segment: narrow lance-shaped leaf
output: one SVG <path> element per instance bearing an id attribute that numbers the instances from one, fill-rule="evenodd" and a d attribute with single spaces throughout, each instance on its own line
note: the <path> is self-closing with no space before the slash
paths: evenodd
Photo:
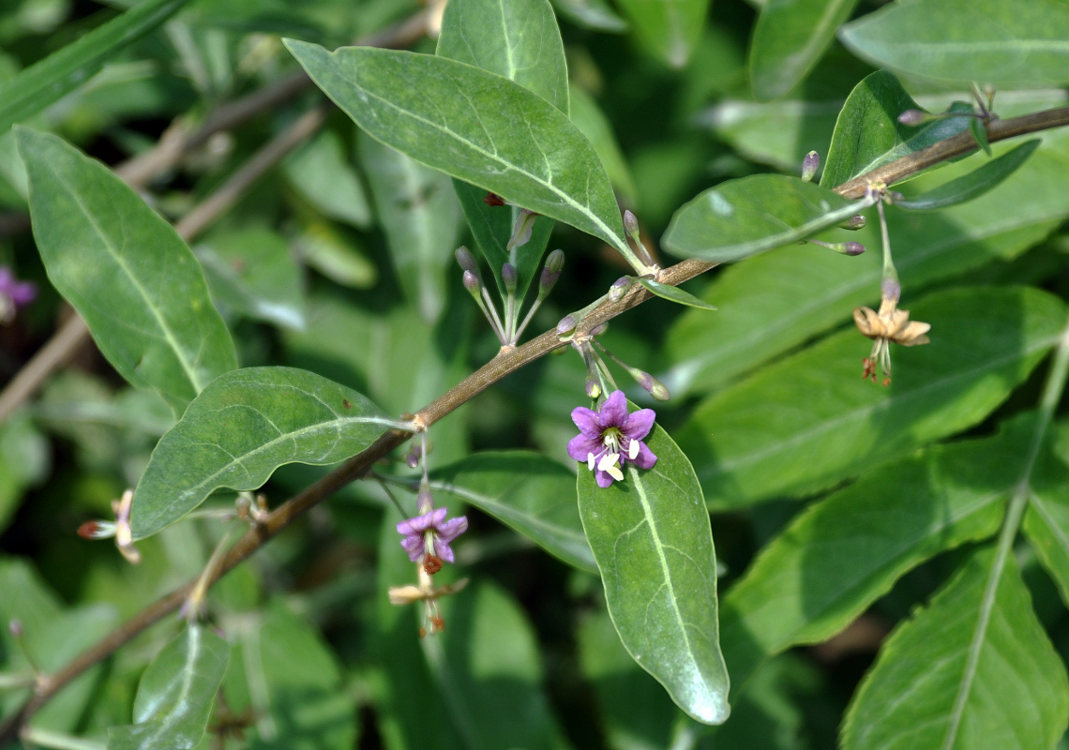
<path id="1" fill-rule="evenodd" d="M 116 18 L 96 28 L 44 59 L 24 70 L 0 87 L 0 134 L 13 124 L 32 116 L 88 80 L 115 53 L 160 25 L 186 4 L 189 0 L 148 0 L 137 5 Z"/>
<path id="2" fill-rule="evenodd" d="M 828 189 L 784 175 L 761 174 L 729 181 L 701 193 L 676 212 L 662 240 L 664 247 L 676 255 L 716 262 L 732 262 L 802 239 L 851 217 L 871 204 L 868 199 L 849 201 Z"/>
<path id="3" fill-rule="evenodd" d="M 215 377 L 238 366 L 232 339 L 210 299 L 202 269 L 175 230 L 105 166 L 85 156 L 55 136 L 17 128 L 19 148 L 29 176 L 31 214 L 35 238 L 51 282 L 85 319 L 99 348 L 121 375 L 135 386 L 157 389 L 178 413 Z"/>
<path id="4" fill-rule="evenodd" d="M 1029 750 L 1054 747 L 1065 731 L 1065 717 L 1069 711 L 1069 683 L 1063 663 L 1036 616 L 1027 588 L 1021 578 L 1012 553 L 1001 556 L 989 548 L 972 555 L 955 578 L 934 597 L 927 608 L 899 627 L 883 645 L 878 658 L 853 699 L 843 726 L 842 747 L 846 750 L 911 750 L 915 748 Z"/>
<path id="5" fill-rule="evenodd" d="M 622 222 L 606 173 L 589 142 L 559 109 L 516 83 L 469 65 L 440 57 L 398 51 L 356 47 L 342 48 L 332 53 L 317 45 L 286 39 L 287 46 L 319 87 L 369 135 L 429 166 L 490 191 L 511 202 L 569 224 L 602 239 L 628 256 L 631 252 L 624 238 Z"/>
<path id="6" fill-rule="evenodd" d="M 135 491 L 131 515 L 132 532 L 135 539 L 153 534 L 197 507 L 215 489 L 251 490 L 260 487 L 279 466 L 289 463 L 321 465 L 339 462 L 363 450 L 389 426 L 397 426 L 361 394 L 310 372 L 286 367 L 241 368 L 219 377 L 191 404 L 180 421 L 160 440 Z"/>
<path id="7" fill-rule="evenodd" d="M 701 489 L 688 458 L 659 426 L 655 426 L 646 444 L 659 459 L 652 469 L 641 470 L 628 463 L 624 480 L 600 489 L 591 472 L 580 466 L 577 483 L 579 509 L 586 535 L 601 573 L 609 612 L 622 642 L 635 661 L 658 680 L 681 709 L 697 721 L 719 725 L 728 717 L 728 676 L 718 641 L 716 559 L 709 519 Z"/>
<path id="8" fill-rule="evenodd" d="M 707 311 L 716 311 L 716 307 L 681 289 L 649 279 L 643 277 L 639 277 L 635 280 L 654 295 L 675 303 Z"/>
<path id="9" fill-rule="evenodd" d="M 569 94 L 567 68 L 562 40 L 553 10 L 548 0 L 530 0 L 520 3 L 491 0 L 470 0 L 446 5 L 436 55 L 470 64 L 518 83 L 557 107 L 565 114 L 569 114 Z M 534 277 L 538 262 L 546 248 L 553 222 L 545 218 L 536 219 L 529 240 L 519 247 L 508 247 L 509 240 L 522 215 L 519 206 L 487 205 L 487 191 L 460 180 L 454 180 L 455 189 L 471 228 L 477 246 L 491 267 L 493 277 L 503 292 L 499 272 L 505 262 L 511 263 L 516 270 L 518 295 L 522 297 Z"/>
<path id="10" fill-rule="evenodd" d="M 914 0 L 891 4 L 843 27 L 839 32 L 842 42 L 858 56 L 876 65 L 916 76 L 966 83 L 978 81 L 1001 87 L 1036 87 L 1061 86 L 1069 81 L 1069 6 L 1061 0 L 1030 0 L 1024 3 L 1013 3 L 1000 0 Z"/>
<path id="11" fill-rule="evenodd" d="M 974 171 L 922 194 L 895 201 L 895 205 L 901 208 L 913 210 L 931 210 L 943 208 L 976 198 L 998 185 L 1015 171 L 1027 160 L 1040 144 L 1038 138 L 1022 144 L 994 159 L 989 160 Z"/>
<path id="12" fill-rule="evenodd" d="M 556 462 L 540 454 L 520 451 L 478 453 L 432 473 L 432 488 L 452 494 L 497 519 L 570 565 L 595 573 L 597 568 L 585 537 L 572 493 L 575 480 L 573 472 Z"/>
<path id="13" fill-rule="evenodd" d="M 229 647 L 226 641 L 208 629 L 198 625 L 190 625 L 160 652 L 142 676 L 134 706 L 134 726 L 110 728 L 108 736 L 107 750 L 182 750 L 194 747 L 204 735 L 208 719 L 229 658 Z"/>

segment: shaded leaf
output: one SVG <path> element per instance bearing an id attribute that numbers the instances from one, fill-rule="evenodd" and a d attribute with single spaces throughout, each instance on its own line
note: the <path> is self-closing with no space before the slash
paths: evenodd
<path id="1" fill-rule="evenodd" d="M 903 125 L 897 118 L 905 111 L 919 107 L 894 76 L 885 71 L 877 71 L 864 78 L 848 96 L 837 119 L 820 184 L 832 188 L 885 164 L 964 131 L 974 118 L 965 116 L 939 119 L 918 127 Z M 973 110 L 969 105 L 954 105 L 968 113 Z"/>
<path id="2" fill-rule="evenodd" d="M 787 93 L 807 75 L 833 39 L 837 29 L 852 13 L 858 0 L 774 0 L 761 7 L 750 48 L 750 74 L 755 96 L 759 98 L 774 98 Z"/>
<path id="3" fill-rule="evenodd" d="M 606 0 L 553 0 L 555 7 L 560 14 L 580 26 L 592 29 L 609 32 L 622 32 L 628 28 L 627 22 L 617 14 Z"/>
<path id="4" fill-rule="evenodd" d="M 279 466 L 293 462 L 317 465 L 336 463 L 360 452 L 394 423 L 360 393 L 310 372 L 282 367 L 240 368 L 217 378 L 189 407 L 179 422 L 161 439 L 135 491 L 130 521 L 134 539 L 151 535 L 193 510 L 215 489 L 223 487 L 239 490 L 258 489 Z"/>
<path id="5" fill-rule="evenodd" d="M 933 447 L 920 456 L 913 456 L 863 474 L 858 481 L 802 511 L 764 548 L 749 569 L 722 598 L 721 639 L 735 683 L 740 684 L 769 656 L 796 645 L 818 643 L 838 633 L 888 591 L 903 574 L 942 551 L 995 535 L 1004 515 L 1006 502 L 1027 463 L 1033 420 L 1027 420 L 1002 431 L 997 437 Z"/>
<path id="6" fill-rule="evenodd" d="M 323 129 L 283 160 L 283 168 L 291 184 L 311 203 L 325 215 L 360 228 L 367 228 L 372 220 L 370 203 L 341 137 L 334 130 Z"/>
<path id="7" fill-rule="evenodd" d="M 636 662 L 662 683 L 679 708 L 702 723 L 719 724 L 728 718 L 728 676 L 718 642 L 716 559 L 705 502 L 692 467 L 686 456 L 663 430 L 656 424 L 647 444 L 659 460 L 651 470 L 639 470 L 629 463 L 624 480 L 599 489 L 593 473 L 580 466 L 577 483 L 580 516 L 602 577 L 608 609 L 621 641 Z"/>
<path id="8" fill-rule="evenodd" d="M 73 42 L 19 73 L 12 79 L 0 85 L 0 134 L 13 124 L 34 115 L 90 79 L 115 53 L 148 33 L 164 22 L 185 5 L 189 0 L 146 0 L 117 17 L 88 32 Z"/>
<path id="9" fill-rule="evenodd" d="M 693 257 L 714 262 L 733 262 L 810 236 L 820 230 L 846 220 L 871 204 L 868 200 L 848 201 L 830 190 L 783 175 L 759 174 L 726 182 L 705 191 L 680 208 L 675 214 L 662 240 L 664 248 L 681 257 Z"/>
<path id="10" fill-rule="evenodd" d="M 625 158 L 620 149 L 613 131 L 613 126 L 595 100 L 581 88 L 573 87 L 571 91 L 571 120 L 590 141 L 604 166 L 611 181 L 624 205 L 634 205 L 637 201 L 637 189 Z"/>
<path id="11" fill-rule="evenodd" d="M 318 85 L 371 136 L 429 166 L 500 195 L 503 199 L 582 229 L 628 254 L 620 215 L 608 179 L 591 145 L 560 110 L 513 81 L 446 58 L 372 48 L 345 47 L 331 53 L 316 45 L 286 39 L 287 46 Z"/>
<path id="12" fill-rule="evenodd" d="M 1069 81 L 1069 6 L 1059 0 L 1031 0 L 1026 3 L 1008 3 L 1001 0 L 911 0 L 890 5 L 844 26 L 839 37 L 856 55 L 876 65 L 920 77 L 966 83 L 976 81 L 1002 87 L 1036 87 L 1059 86 Z"/>
<path id="13" fill-rule="evenodd" d="M 1013 387 L 1023 381 L 1050 348 L 1064 320 L 1065 308 L 1059 299 L 1036 289 L 1016 287 L 980 287 L 950 290 L 910 306 L 914 318 L 932 323 L 932 345 L 910 348 L 896 347 L 894 382 L 886 389 L 861 379 L 861 358 L 869 353 L 869 342 L 853 329 L 840 332 L 700 403 L 677 436 L 696 466 L 707 497 L 713 507 L 739 507 L 777 496 L 798 495 L 817 490 L 976 423 L 1004 400 Z"/>
<path id="14" fill-rule="evenodd" d="M 676 287 L 668 285 L 643 277 L 638 277 L 634 280 L 640 284 L 654 295 L 675 303 L 707 311 L 717 311 L 716 307 L 685 291 Z"/>
<path id="15" fill-rule="evenodd" d="M 992 549 L 983 549 L 970 557 L 960 571 L 932 600 L 926 608 L 898 627 L 881 649 L 878 658 L 851 702 L 843 726 L 842 747 L 847 750 L 931 747 L 1024 750 L 1053 747 L 1064 732 L 1069 705 L 1069 682 L 1062 662 L 1036 617 L 1027 588 L 1022 581 L 1012 554 L 1000 556 Z"/>
<path id="16" fill-rule="evenodd" d="M 1030 478 L 1030 496 L 1022 527 L 1026 537 L 1056 584 L 1064 602 L 1069 607 L 1069 469 L 1063 461 L 1052 454 L 1045 445 L 1038 457 Z"/>
<path id="17" fill-rule="evenodd" d="M 37 245 L 52 283 L 85 319 L 99 348 L 120 374 L 135 386 L 155 388 L 178 413 L 217 375 L 237 367 L 236 354 L 229 333 L 209 297 L 202 270 L 186 245 L 172 228 L 113 173 L 97 161 L 89 159 L 55 136 L 18 128 L 19 149 L 28 171 L 30 183 L 30 208 Z"/>
<path id="18" fill-rule="evenodd" d="M 1020 167 L 1032 154 L 1041 142 L 1036 139 L 1024 143 L 994 159 L 986 162 L 974 171 L 944 184 L 932 190 L 895 201 L 895 205 L 901 208 L 913 210 L 930 210 L 947 207 L 973 199 L 994 188 Z"/>
<path id="19" fill-rule="evenodd" d="M 142 676 L 134 706 L 134 726 L 109 728 L 107 747 L 111 750 L 138 749 L 181 750 L 194 747 L 204 735 L 208 719 L 229 658 L 229 644 L 210 630 L 198 625 L 189 625 L 158 654 Z"/>
<path id="20" fill-rule="evenodd" d="M 477 453 L 432 473 L 432 488 L 452 494 L 495 518 L 570 565 L 596 574 L 597 568 L 585 537 L 572 493 L 575 481 L 574 473 L 555 461 L 537 453 L 522 451 Z"/>
<path id="21" fill-rule="evenodd" d="M 619 7 L 629 19 L 632 31 L 649 53 L 673 67 L 681 68 L 686 64 L 703 28 L 710 0 L 618 0 Z"/>

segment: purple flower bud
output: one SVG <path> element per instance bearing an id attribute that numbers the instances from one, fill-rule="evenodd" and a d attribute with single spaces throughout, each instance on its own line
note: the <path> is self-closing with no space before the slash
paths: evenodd
<path id="1" fill-rule="evenodd" d="M 478 268 L 476 260 L 474 256 L 466 246 L 459 246 L 455 252 L 455 256 L 458 263 L 462 270 L 471 272 L 474 274 L 478 274 Z"/>
<path id="2" fill-rule="evenodd" d="M 850 241 L 842 244 L 843 254 L 853 257 L 864 253 L 866 249 L 864 245 L 858 242 Z"/>
<path id="3" fill-rule="evenodd" d="M 640 232 L 637 218 L 634 213 L 629 210 L 625 210 L 623 214 L 623 220 L 626 233 L 633 238 Z"/>
<path id="4" fill-rule="evenodd" d="M 668 389 L 662 382 L 655 378 L 647 372 L 639 371 L 636 380 L 643 389 L 650 393 L 652 397 L 660 401 L 666 401 L 670 399 L 670 393 Z"/>
<path id="5" fill-rule="evenodd" d="M 23 630 L 21 622 L 19 619 L 15 618 L 10 620 L 8 624 L 8 628 L 11 635 L 16 639 L 21 637 Z"/>
<path id="6" fill-rule="evenodd" d="M 563 251 L 559 249 L 555 249 L 548 255 L 544 266 L 545 268 L 558 273 L 563 269 L 565 255 Z"/>
<path id="7" fill-rule="evenodd" d="M 521 209 L 518 216 L 512 235 L 506 246 L 508 250 L 525 245 L 530 240 L 532 233 L 534 224 L 539 214 L 526 209 Z"/>
<path id="8" fill-rule="evenodd" d="M 803 160 L 802 166 L 801 179 L 805 182 L 809 182 L 815 177 L 820 165 L 820 155 L 815 151 L 809 151 Z"/>
<path id="9" fill-rule="evenodd" d="M 610 287 L 608 292 L 608 296 L 611 301 L 616 302 L 622 299 L 632 284 L 631 277 L 624 276 L 617 279 Z"/>
<path id="10" fill-rule="evenodd" d="M 601 389 L 600 385 L 596 379 L 592 377 L 588 377 L 586 380 L 584 385 L 586 394 L 590 399 L 597 399 L 601 393 Z"/>
<path id="11" fill-rule="evenodd" d="M 481 284 L 477 275 L 471 271 L 465 270 L 463 274 L 463 285 L 473 296 L 477 296 L 481 288 Z"/>
<path id="12" fill-rule="evenodd" d="M 899 123 L 909 126 L 916 126 L 924 123 L 932 119 L 932 115 L 921 110 L 917 109 L 908 109 L 900 114 L 897 119 Z"/>
<path id="13" fill-rule="evenodd" d="M 543 296 L 547 295 L 556 283 L 559 278 L 564 262 L 564 255 L 563 251 L 556 249 L 549 254 L 544 265 L 540 278 L 540 285 L 539 294 Z"/>
<path id="14" fill-rule="evenodd" d="M 896 278 L 890 277 L 884 277 L 881 282 L 881 298 L 890 300 L 896 303 L 899 301 L 901 293 L 901 287 L 899 282 Z"/>
<path id="15" fill-rule="evenodd" d="M 515 266 L 508 262 L 502 264 L 501 272 L 501 276 L 506 292 L 511 295 L 515 293 L 517 284 L 517 274 Z"/>
<path id="16" fill-rule="evenodd" d="M 859 214 L 854 216 L 838 225 L 842 228 L 853 231 L 866 227 L 866 218 L 862 215 Z"/>

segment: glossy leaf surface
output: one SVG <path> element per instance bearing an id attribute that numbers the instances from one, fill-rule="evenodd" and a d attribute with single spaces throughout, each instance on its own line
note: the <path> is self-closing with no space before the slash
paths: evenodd
<path id="1" fill-rule="evenodd" d="M 832 40 L 839 25 L 848 18 L 857 4 L 857 0 L 770 0 L 761 7 L 750 48 L 750 74 L 754 92 L 758 98 L 773 98 L 786 94 L 807 75 Z"/>
<path id="2" fill-rule="evenodd" d="M 477 453 L 432 473 L 432 488 L 455 496 L 497 519 L 570 565 L 596 574 L 597 568 L 585 537 L 573 494 L 575 475 L 562 465 L 538 453 L 519 451 Z"/>
<path id="3" fill-rule="evenodd" d="M 985 193 L 995 187 L 1021 166 L 1032 154 L 1040 144 L 1040 140 L 1030 140 L 994 159 L 988 161 L 971 173 L 946 183 L 932 190 L 896 201 L 895 205 L 905 209 L 916 210 L 932 210 L 946 207 L 971 200 Z"/>
<path id="4" fill-rule="evenodd" d="M 198 625 L 189 625 L 160 652 L 146 670 L 141 680 L 134 706 L 134 725 L 109 729 L 108 750 L 181 750 L 194 747 L 204 735 L 208 719 L 229 658 L 229 644 L 209 629 Z"/>
<path id="5" fill-rule="evenodd" d="M 660 283 L 650 279 L 639 277 L 634 280 L 656 296 L 678 304 L 706 311 L 716 311 L 716 307 L 685 291 L 676 287 Z"/>
<path id="6" fill-rule="evenodd" d="M 0 86 L 0 134 L 12 125 L 35 114 L 89 80 L 115 53 L 153 30 L 187 4 L 188 0 L 147 0 L 108 22 L 90 31 L 71 43 L 28 68 Z"/>
<path id="7" fill-rule="evenodd" d="M 648 52 L 663 62 L 681 69 L 687 62 L 701 32 L 709 5 L 709 0 L 618 0 L 618 4 L 630 22 L 632 31 Z"/>
<path id="8" fill-rule="evenodd" d="M 596 485 L 593 473 L 580 465 L 577 483 L 580 516 L 602 578 L 608 610 L 621 641 L 636 662 L 662 683 L 676 704 L 695 720 L 711 724 L 722 723 L 728 717 L 728 675 L 718 641 L 716 560 L 708 515 L 700 487 L 687 457 L 664 431 L 656 424 L 646 444 L 659 459 L 654 467 L 645 471 L 628 464 L 624 480 L 602 489 Z"/>
<path id="9" fill-rule="evenodd" d="M 729 181 L 701 193 L 676 212 L 662 240 L 665 249 L 681 257 L 692 257 L 714 262 L 734 262 L 807 237 L 847 219 L 869 205 L 866 201 L 848 201 L 830 190 L 788 176 L 761 174 Z"/>
<path id="10" fill-rule="evenodd" d="M 1064 320 L 1065 304 L 1043 291 L 1018 287 L 959 288 L 910 306 L 913 319 L 932 323 L 931 345 L 894 349 L 894 382 L 887 388 L 862 380 L 860 359 L 869 354 L 870 343 L 852 328 L 835 335 L 701 402 L 677 436 L 693 463 L 712 507 L 737 507 L 782 495 L 797 495 L 816 490 L 929 442 L 976 423 L 997 406 L 1014 386 L 1022 381 L 1051 347 Z"/>
<path id="11" fill-rule="evenodd" d="M 30 181 L 30 207 L 37 244 L 52 283 L 85 319 L 97 345 L 119 373 L 135 386 L 156 388 L 179 413 L 214 377 L 237 366 L 236 354 L 229 332 L 211 302 L 201 267 L 174 229 L 104 165 L 86 157 L 56 137 L 19 128 L 17 136 Z"/>
<path id="12" fill-rule="evenodd" d="M 332 53 L 316 45 L 287 39 L 287 45 L 316 83 L 372 137 L 434 168 L 495 193 L 509 201 L 564 222 L 626 250 L 622 222 L 606 173 L 590 144 L 559 109 L 514 82 L 466 64 L 439 57 L 372 48 L 344 47 Z"/>
<path id="13" fill-rule="evenodd" d="M 310 372 L 280 366 L 238 369 L 218 378 L 191 404 L 181 420 L 161 439 L 136 489 L 131 518 L 134 539 L 153 534 L 197 507 L 214 490 L 221 487 L 247 491 L 260 487 L 280 465 L 295 462 L 316 465 L 330 464 L 346 459 L 370 445 L 392 422 L 361 394 Z"/>
<path id="14" fill-rule="evenodd" d="M 889 5 L 842 28 L 840 38 L 855 54 L 877 66 L 916 76 L 965 83 L 980 81 L 1000 87 L 1036 87 L 1059 86 L 1069 81 L 1069 6 L 1059 0 L 1030 0 L 1026 3 L 1010 3 L 997 0 L 910 0 Z"/>
<path id="15" fill-rule="evenodd" d="M 881 648 L 879 657 L 853 698 L 843 727 L 842 746 L 845 750 L 892 750 L 925 747 L 965 750 L 996 747 L 1011 750 L 1054 747 L 1065 730 L 1065 717 L 1069 710 L 1069 684 L 1064 665 L 1038 620 L 1012 554 L 1000 559 L 990 548 L 971 555 L 956 577 L 935 595 L 928 606 L 898 628 Z"/>

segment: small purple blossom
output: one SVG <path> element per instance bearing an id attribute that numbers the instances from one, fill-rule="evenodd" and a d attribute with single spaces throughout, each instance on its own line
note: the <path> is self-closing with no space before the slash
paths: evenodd
<path id="1" fill-rule="evenodd" d="M 31 282 L 19 282 L 9 268 L 0 265 L 0 322 L 5 322 L 13 318 L 16 309 L 29 303 L 36 297 L 37 291 L 36 286 Z"/>
<path id="2" fill-rule="evenodd" d="M 399 522 L 396 526 L 398 532 L 404 537 L 401 544 L 408 554 L 412 562 L 418 562 L 429 552 L 444 561 L 452 563 L 455 557 L 449 543 L 467 530 L 468 524 L 466 517 L 462 516 L 446 520 L 447 508 L 432 508 L 421 515 Z"/>
<path id="3" fill-rule="evenodd" d="M 658 459 L 643 441 L 652 429 L 656 416 L 652 409 L 641 409 L 629 414 L 626 399 L 622 391 L 616 389 L 602 404 L 599 411 L 578 407 L 572 411 L 571 418 L 581 433 L 568 442 L 568 454 L 575 460 L 586 463 L 589 470 L 594 471 L 598 487 L 607 488 L 614 480 L 621 481 L 624 477 L 622 468 L 625 463 L 630 462 L 643 469 L 653 468 Z"/>

